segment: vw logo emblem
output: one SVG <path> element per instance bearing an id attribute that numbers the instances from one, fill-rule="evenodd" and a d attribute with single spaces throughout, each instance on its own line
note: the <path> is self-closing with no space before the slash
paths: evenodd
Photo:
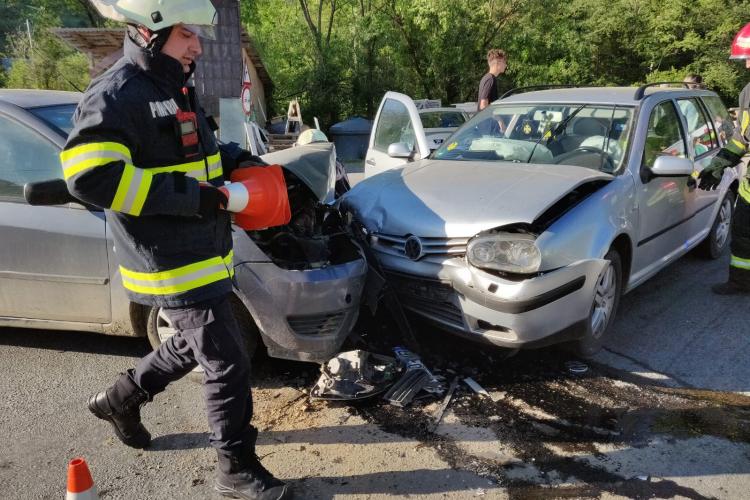
<path id="1" fill-rule="evenodd" d="M 412 235 L 406 240 L 404 250 L 406 256 L 410 259 L 415 261 L 419 259 L 423 256 L 423 248 L 421 240 L 416 236 Z"/>

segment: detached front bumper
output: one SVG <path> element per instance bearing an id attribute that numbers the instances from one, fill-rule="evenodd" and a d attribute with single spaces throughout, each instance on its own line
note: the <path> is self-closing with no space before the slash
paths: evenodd
<path id="1" fill-rule="evenodd" d="M 383 258 L 383 264 L 390 270 L 389 277 L 406 308 L 443 326 L 455 333 L 468 338 L 511 349 L 537 347 L 579 337 L 591 311 L 596 281 L 608 261 L 601 259 L 593 259 L 576 262 L 565 267 L 521 281 L 511 281 L 468 266 L 463 259 L 451 259 L 438 266 L 419 265 L 403 259 Z M 406 272 L 415 268 L 438 279 Z"/>
<path id="2" fill-rule="evenodd" d="M 362 258 L 354 261 L 319 269 L 299 271 L 282 269 L 269 262 L 242 264 L 235 267 L 235 275 L 241 299 L 254 319 L 270 356 L 300 361 L 325 362 L 337 353 L 357 319 L 368 266 Z"/>

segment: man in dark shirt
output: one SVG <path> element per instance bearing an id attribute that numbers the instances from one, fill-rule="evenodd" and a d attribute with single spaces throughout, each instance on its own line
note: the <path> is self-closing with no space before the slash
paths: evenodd
<path id="1" fill-rule="evenodd" d="M 490 49 L 487 54 L 487 61 L 489 68 L 488 73 L 484 75 L 479 84 L 478 101 L 477 112 L 482 110 L 498 98 L 498 93 L 497 88 L 496 77 L 505 72 L 507 61 L 507 57 L 504 51 L 497 49 Z"/>

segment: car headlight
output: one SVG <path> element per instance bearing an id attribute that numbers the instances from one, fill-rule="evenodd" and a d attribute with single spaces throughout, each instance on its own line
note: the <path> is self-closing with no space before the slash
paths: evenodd
<path id="1" fill-rule="evenodd" d="M 469 243 L 467 250 L 467 258 L 470 264 L 478 268 L 491 269 L 512 273 L 526 274 L 538 272 L 541 262 L 541 253 L 535 243 L 535 236 L 523 234 L 512 234 L 508 233 L 474 237 Z"/>

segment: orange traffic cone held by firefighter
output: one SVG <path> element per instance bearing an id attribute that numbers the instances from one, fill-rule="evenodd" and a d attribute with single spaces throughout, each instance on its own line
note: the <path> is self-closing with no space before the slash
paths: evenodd
<path id="1" fill-rule="evenodd" d="M 253 230 L 288 224 L 291 219 L 291 213 L 286 185 L 283 174 L 282 167 L 277 164 L 263 167 L 246 167 L 235 170 L 231 175 L 231 183 L 219 188 L 227 197 L 228 201 L 226 209 L 235 213 L 235 224 L 246 230 Z"/>
<path id="2" fill-rule="evenodd" d="M 99 498 L 86 462 L 83 458 L 76 458 L 71 460 L 68 466 L 67 479 L 67 489 L 66 500 L 95 500 Z"/>

